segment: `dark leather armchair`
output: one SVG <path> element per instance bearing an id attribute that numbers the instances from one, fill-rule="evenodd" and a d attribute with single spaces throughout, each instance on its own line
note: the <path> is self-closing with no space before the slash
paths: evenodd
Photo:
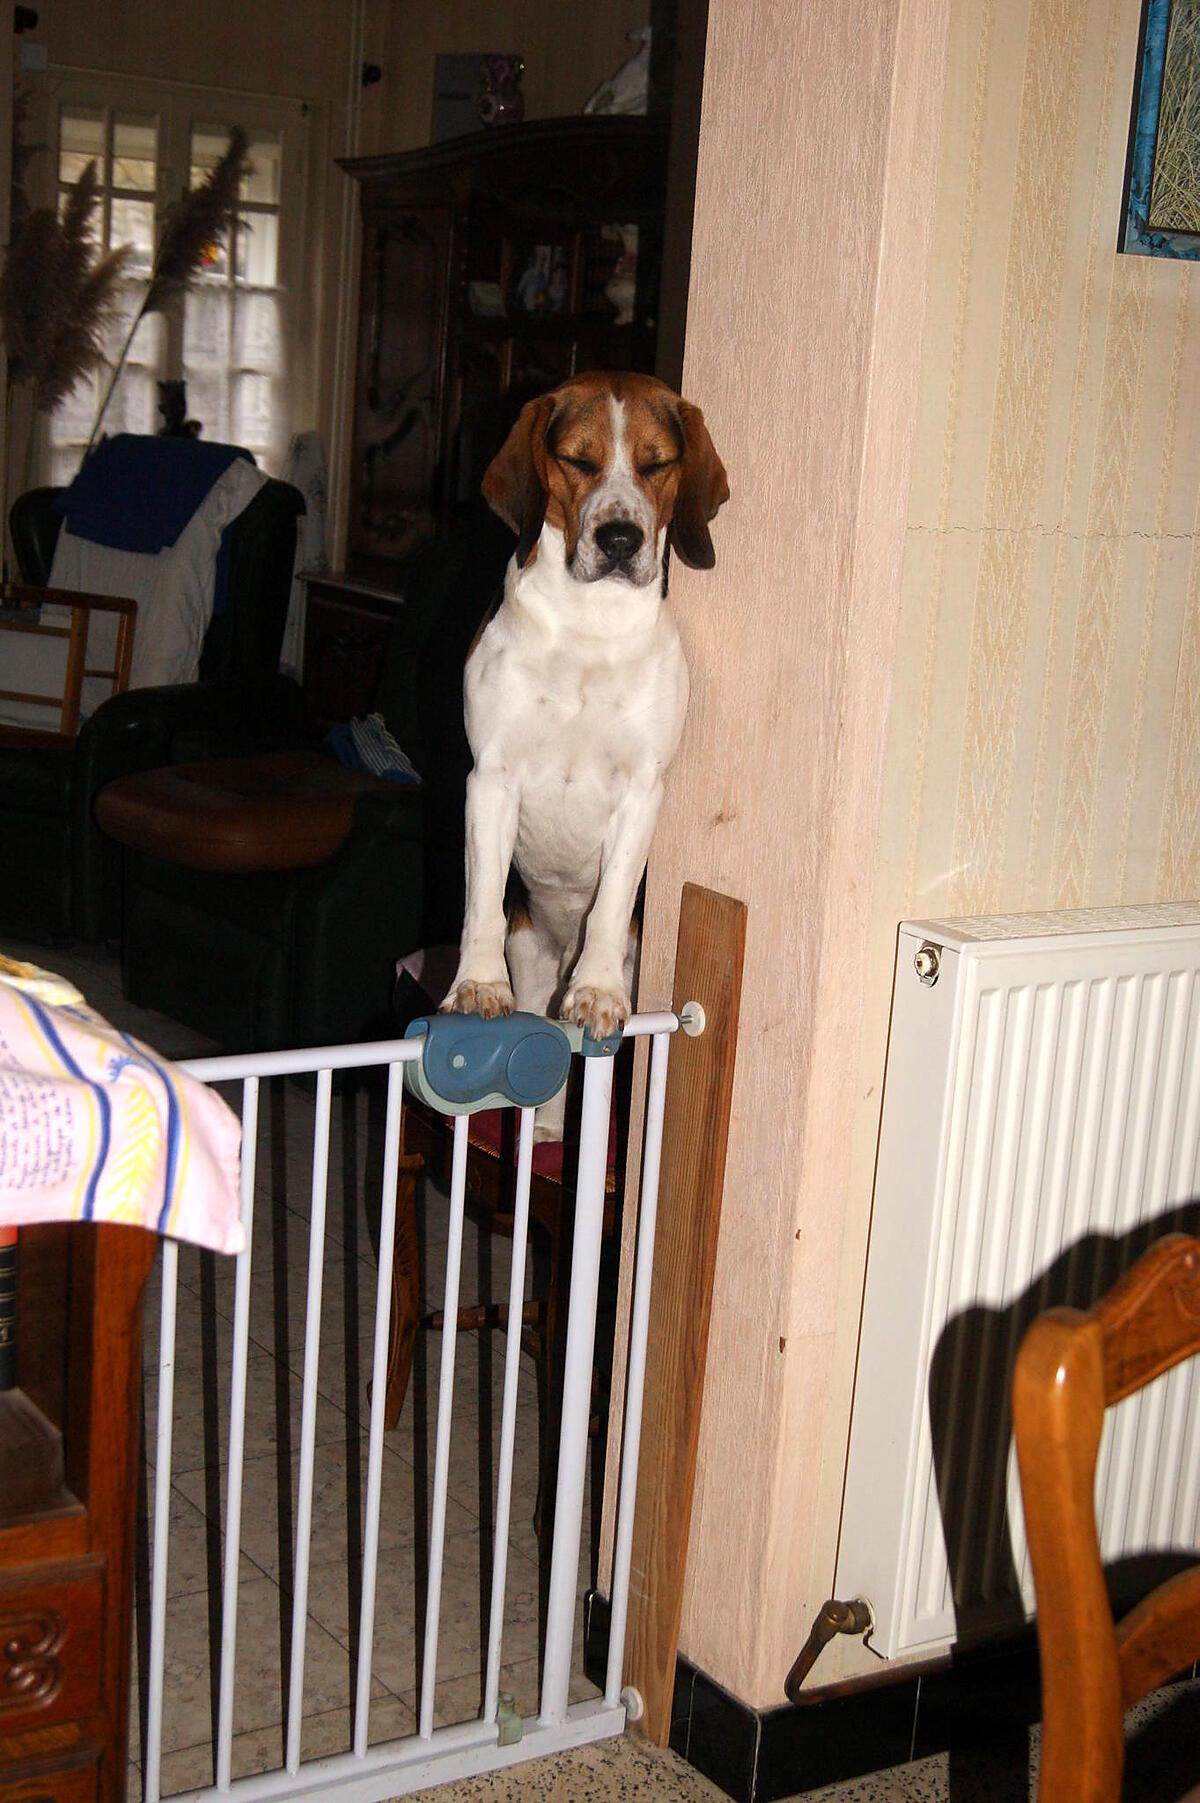
<path id="1" fill-rule="evenodd" d="M 466 779 L 471 763 L 463 719 L 462 672 L 468 647 L 502 580 L 513 536 L 482 507 L 467 524 L 425 545 L 397 573 L 401 595 L 375 705 L 422 777 L 420 789 L 384 783 L 347 795 L 345 836 L 327 856 L 297 869 L 261 868 L 202 868 L 177 836 L 178 857 L 168 856 L 162 840 L 127 851 L 122 983 L 129 999 L 164 1012 L 236 1051 L 362 1040 L 395 1032 L 390 1010 L 396 959 L 421 946 L 456 941 L 461 928 L 464 884 L 463 821 Z M 220 767 L 202 766 L 194 773 L 199 785 L 220 785 Z M 100 812 L 119 830 L 111 809 L 119 789 L 128 804 L 131 785 L 118 785 Z M 267 795 L 282 760 L 272 760 L 256 793 Z M 250 767 L 233 787 L 235 795 L 255 786 Z M 289 786 L 287 806 L 305 805 L 304 791 Z M 295 744 L 312 744 L 300 721 Z"/>
<path id="2" fill-rule="evenodd" d="M 0 933 L 42 941 L 69 938 L 96 941 L 117 934 L 120 922 L 120 851 L 98 831 L 93 818 L 94 797 L 105 783 L 126 772 L 186 759 L 256 749 L 294 738 L 304 714 L 298 687 L 275 673 L 290 594 L 298 518 L 304 511 L 303 498 L 290 484 L 269 479 L 231 528 L 227 606 L 208 626 L 196 684 L 126 691 L 99 706 L 74 739 L 46 737 L 42 746 L 0 746 L 0 839 L 5 853 L 5 881 L 0 886 Z M 41 487 L 18 497 L 9 515 L 12 538 L 23 581 L 38 586 L 47 584 L 62 518 L 51 504 L 59 490 Z"/>

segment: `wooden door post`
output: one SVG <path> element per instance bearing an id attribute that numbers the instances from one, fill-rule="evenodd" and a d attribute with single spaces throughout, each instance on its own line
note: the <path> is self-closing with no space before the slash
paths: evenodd
<path id="1" fill-rule="evenodd" d="M 734 1072 L 746 924 L 746 905 L 728 896 L 687 883 L 682 891 L 672 1007 L 698 1000 L 706 1012 L 705 1032 L 694 1038 L 678 1033 L 671 1048 L 663 1133 L 662 1161 L 630 1591 L 625 1680 L 641 1693 L 645 1708 L 638 1726 L 655 1745 L 668 1744 L 679 1636 Z"/>

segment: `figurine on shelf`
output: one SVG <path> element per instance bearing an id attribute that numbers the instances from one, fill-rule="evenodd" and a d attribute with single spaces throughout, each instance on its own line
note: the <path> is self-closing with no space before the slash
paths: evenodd
<path id="1" fill-rule="evenodd" d="M 599 85 L 586 102 L 583 110 L 585 114 L 626 115 L 643 115 L 647 113 L 652 30 L 649 25 L 626 33 L 627 41 L 638 46 L 633 54 L 608 78 Z"/>
<path id="2" fill-rule="evenodd" d="M 482 93 L 478 103 L 480 117 L 485 127 L 519 123 L 524 117 L 525 99 L 520 85 L 525 66 L 521 57 L 514 54 L 493 54 L 483 57 L 481 64 Z"/>
<path id="3" fill-rule="evenodd" d="M 602 230 L 605 238 L 618 239 L 623 247 L 604 289 L 605 295 L 616 310 L 615 325 L 627 325 L 633 322 L 637 282 L 638 226 L 634 224 L 606 225 Z"/>

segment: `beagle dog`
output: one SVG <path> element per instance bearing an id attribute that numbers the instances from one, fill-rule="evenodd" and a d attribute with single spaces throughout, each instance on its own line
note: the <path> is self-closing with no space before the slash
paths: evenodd
<path id="1" fill-rule="evenodd" d="M 628 1020 L 633 962 L 632 914 L 661 799 L 663 778 L 681 737 L 689 680 L 677 630 L 665 607 L 668 547 L 693 568 L 711 568 L 716 560 L 708 527 L 730 490 L 699 410 L 652 377 L 624 372 L 581 375 L 529 403 L 482 480 L 486 500 L 519 536 L 499 607 L 468 654 L 464 683 L 467 732 L 474 759 L 466 802 L 466 909 L 459 967 L 443 1007 L 490 1018 L 516 1008 L 580 1024 L 600 1038 Z M 539 1114 L 538 1137 L 561 1137 L 562 1097 Z"/>

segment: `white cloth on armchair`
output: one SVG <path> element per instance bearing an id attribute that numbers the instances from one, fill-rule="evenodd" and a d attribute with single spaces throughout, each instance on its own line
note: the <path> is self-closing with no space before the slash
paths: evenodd
<path id="1" fill-rule="evenodd" d="M 114 549 L 72 534 L 65 522 L 59 533 L 50 576 L 50 586 L 79 592 L 132 598 L 139 604 L 129 687 L 136 688 L 195 681 L 204 638 L 213 612 L 216 561 L 224 529 L 239 516 L 268 478 L 255 465 L 239 457 L 214 484 L 174 544 L 153 555 Z M 66 655 L 65 641 L 6 634 L 4 685 L 50 695 L 62 693 Z M 86 662 L 90 668 L 112 668 L 115 653 L 116 615 L 98 612 L 90 620 Z M 48 709 L 17 702 L 0 703 L 0 721 L 26 726 L 55 727 L 58 719 Z M 103 678 L 84 678 L 81 713 L 84 718 L 111 693 L 111 684 Z M 69 625 L 69 611 L 47 606 L 42 616 L 45 623 Z"/>

